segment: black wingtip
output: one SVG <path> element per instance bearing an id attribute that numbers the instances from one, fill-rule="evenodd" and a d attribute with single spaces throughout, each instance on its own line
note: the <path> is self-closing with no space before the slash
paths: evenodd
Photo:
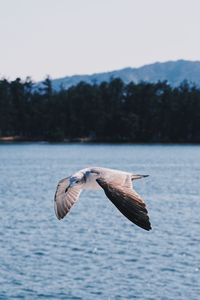
<path id="1" fill-rule="evenodd" d="M 140 227 L 147 231 L 153 230 L 152 229 L 151 225 L 148 225 L 150 226 L 143 228 L 145 227 Z"/>

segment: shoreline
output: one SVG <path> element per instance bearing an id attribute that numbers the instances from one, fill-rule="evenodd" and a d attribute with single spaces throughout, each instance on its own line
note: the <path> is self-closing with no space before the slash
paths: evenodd
<path id="1" fill-rule="evenodd" d="M 33 138 L 18 136 L 2 136 L 4 137 L 0 137 L 0 144 L 5 144 L 26 143 L 42 143 L 55 144 L 53 143 L 60 144 L 71 144 L 75 143 L 80 144 L 141 144 L 148 145 L 152 144 L 152 145 L 156 144 L 167 145 L 184 145 L 182 144 L 189 145 L 200 145 L 200 142 L 179 141 L 171 142 L 173 141 L 130 141 L 126 140 L 100 139 L 95 139 L 87 137 L 79 138 L 72 138 L 70 139 L 68 138 L 60 140 L 51 140 L 40 138 Z"/>

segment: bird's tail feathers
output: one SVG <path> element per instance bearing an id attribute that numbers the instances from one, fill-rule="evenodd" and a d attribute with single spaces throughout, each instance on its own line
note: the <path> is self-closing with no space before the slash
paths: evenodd
<path id="1" fill-rule="evenodd" d="M 150 176 L 148 175 L 142 175 L 136 174 L 138 175 L 132 174 L 131 179 L 132 180 L 140 179 L 146 177 Z"/>

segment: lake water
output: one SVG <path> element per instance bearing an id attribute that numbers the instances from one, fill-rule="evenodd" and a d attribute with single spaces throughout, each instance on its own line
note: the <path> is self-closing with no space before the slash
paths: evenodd
<path id="1" fill-rule="evenodd" d="M 179 145 L 113 145 L 51 144 L 16 144 L 14 145 L 0 145 L 0 215 L 1 219 L 0 234 L 0 299 L 62 299 L 79 300 L 107 299 L 114 300 L 134 299 L 149 300 L 200 300 L 200 146 Z M 91 165 L 109 167 L 150 175 L 150 177 L 135 182 L 135 188 L 144 197 L 148 208 L 153 230 L 148 232 L 139 228 L 126 219 L 106 197 L 103 192 L 85 191 L 69 215 L 59 222 L 54 215 L 53 200 L 57 182 L 75 171 Z"/>

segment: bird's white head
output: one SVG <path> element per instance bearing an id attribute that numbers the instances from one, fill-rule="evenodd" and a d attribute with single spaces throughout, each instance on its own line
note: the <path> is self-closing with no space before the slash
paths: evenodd
<path id="1" fill-rule="evenodd" d="M 72 187 L 76 185 L 81 185 L 85 183 L 86 179 L 84 173 L 80 172 L 77 173 L 70 177 L 70 187 Z"/>

